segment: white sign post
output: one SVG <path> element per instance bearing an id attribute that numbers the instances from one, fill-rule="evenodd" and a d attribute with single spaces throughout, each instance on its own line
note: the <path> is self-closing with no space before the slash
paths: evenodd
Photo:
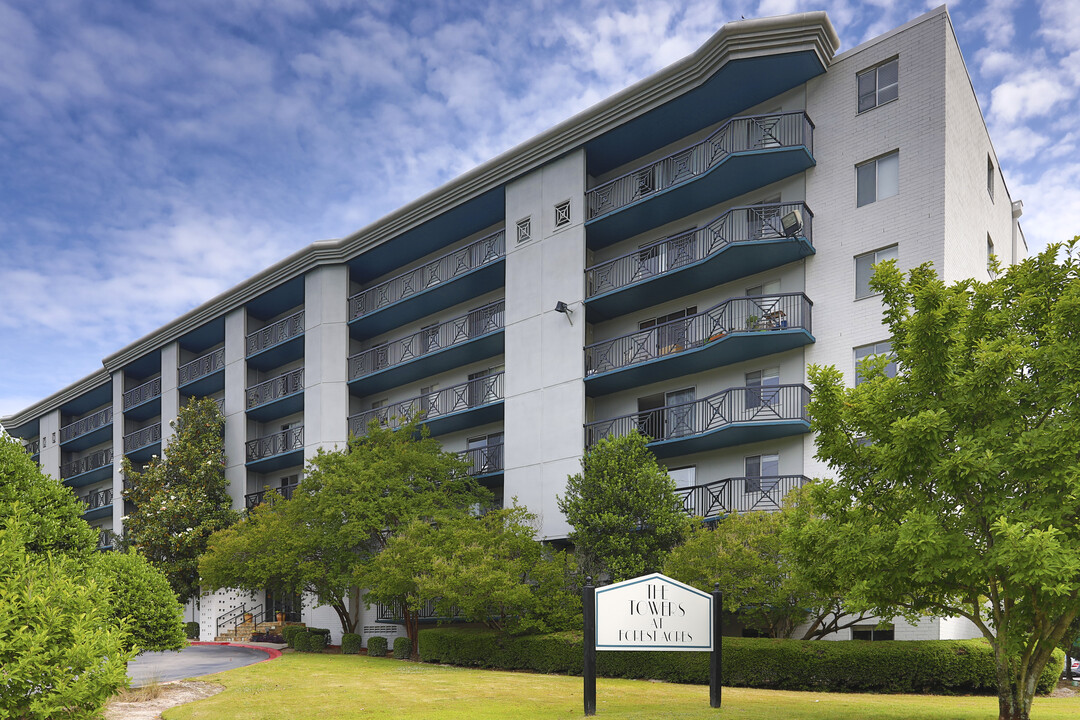
<path id="1" fill-rule="evenodd" d="M 590 579 L 583 593 L 585 629 L 585 715 L 595 715 L 595 650 L 616 651 L 690 651 L 713 652 L 710 667 L 710 694 L 712 707 L 720 707 L 720 615 L 721 603 L 719 589 L 709 594 L 660 574 L 654 573 L 600 588 L 593 588 Z"/>

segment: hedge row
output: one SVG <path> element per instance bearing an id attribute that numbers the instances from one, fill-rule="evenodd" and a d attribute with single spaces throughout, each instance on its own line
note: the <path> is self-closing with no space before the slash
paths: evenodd
<path id="1" fill-rule="evenodd" d="M 993 653 L 985 640 L 907 641 L 866 642 L 854 641 L 812 641 L 734 638 L 724 637 L 722 652 L 723 684 L 727 686 L 795 690 L 943 694 L 996 693 Z M 581 633 L 566 633 L 514 637 L 487 630 L 452 628 L 434 628 L 421 631 L 419 647 L 421 661 L 478 667 L 578 675 L 582 674 L 583 654 Z M 691 684 L 708 684 L 709 652 L 598 652 L 597 673 L 603 677 L 644 678 Z M 1039 679 L 1038 692 L 1047 694 L 1054 688 L 1063 668 L 1064 654 L 1057 650 Z"/>

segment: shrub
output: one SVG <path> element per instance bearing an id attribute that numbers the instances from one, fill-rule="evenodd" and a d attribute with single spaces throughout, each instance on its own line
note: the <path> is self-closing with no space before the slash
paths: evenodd
<path id="1" fill-rule="evenodd" d="M 253 633 L 251 637 L 251 642 L 276 643 L 284 643 L 283 635 L 271 633 Z"/>
<path id="2" fill-rule="evenodd" d="M 306 634 L 308 639 L 308 652 L 321 653 L 328 644 L 329 635 L 310 631 Z"/>
<path id="3" fill-rule="evenodd" d="M 406 637 L 395 637 L 393 645 L 393 655 L 395 659 L 407 659 L 410 657 L 412 648 L 411 641 Z"/>
<path id="4" fill-rule="evenodd" d="M 359 634 L 351 633 L 346 633 L 342 635 L 341 650 L 342 654 L 359 654 L 362 646 L 362 639 Z"/>
<path id="5" fill-rule="evenodd" d="M 201 632 L 199 622 L 190 621 L 185 624 L 185 634 L 187 639 L 192 640 L 198 640 Z"/>
<path id="6" fill-rule="evenodd" d="M 373 636 L 368 638 L 367 645 L 368 656 L 373 657 L 385 657 L 387 653 L 388 642 L 386 637 L 378 636 Z"/>
<path id="7" fill-rule="evenodd" d="M 993 652 L 985 640 L 943 641 L 840 642 L 737 638 L 723 638 L 723 685 L 772 689 L 844 692 L 929 693 L 997 693 Z M 455 628 L 435 628 L 420 632 L 420 656 L 425 662 L 579 675 L 582 671 L 582 641 L 580 632 L 513 637 L 490 631 Z M 709 653 L 697 652 L 613 652 L 597 654 L 597 674 L 605 677 L 644 678 L 683 683 L 708 684 Z M 1052 691 L 1062 670 L 1064 654 L 1057 650 L 1040 677 L 1037 689 L 1041 694 Z"/>
<path id="8" fill-rule="evenodd" d="M 302 632 L 306 632 L 306 628 L 300 625 L 288 625 L 283 628 L 281 634 L 288 646 L 294 648 L 294 639 L 297 634 Z"/>
<path id="9" fill-rule="evenodd" d="M 324 628 L 318 628 L 308 627 L 307 632 L 316 634 L 325 635 L 329 640 L 330 633 L 331 633 L 330 629 Z"/>
<path id="10" fill-rule="evenodd" d="M 183 609 L 163 572 L 153 566 L 134 548 L 125 552 L 98 553 L 93 559 L 92 565 L 94 574 L 112 595 L 111 609 L 116 619 L 127 619 L 130 636 L 128 647 L 143 651 L 179 650 L 186 646 L 186 635 L 183 620 Z"/>
<path id="11" fill-rule="evenodd" d="M 311 649 L 311 642 L 312 634 L 307 632 L 306 630 L 294 633 L 292 636 L 292 647 L 298 652 L 309 652 Z"/>

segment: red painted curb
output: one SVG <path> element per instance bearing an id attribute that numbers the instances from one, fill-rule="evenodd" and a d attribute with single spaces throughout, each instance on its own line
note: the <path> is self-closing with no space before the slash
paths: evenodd
<path id="1" fill-rule="evenodd" d="M 189 645 L 210 646 L 221 646 L 238 647 L 257 650 L 267 653 L 268 657 L 266 660 L 258 662 L 263 662 L 278 658 L 282 655 L 281 651 L 277 649 L 258 646 L 240 643 L 223 642 L 203 641 L 189 641 Z"/>

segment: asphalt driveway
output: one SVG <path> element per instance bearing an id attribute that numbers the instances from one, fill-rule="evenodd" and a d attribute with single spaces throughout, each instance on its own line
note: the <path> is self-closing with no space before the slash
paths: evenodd
<path id="1" fill-rule="evenodd" d="M 259 649 L 218 645 L 192 645 L 180 651 L 143 652 L 128 664 L 128 673 L 133 687 L 141 686 L 155 680 L 162 682 L 185 679 L 245 666 L 265 660 L 270 657 L 266 651 Z"/>

